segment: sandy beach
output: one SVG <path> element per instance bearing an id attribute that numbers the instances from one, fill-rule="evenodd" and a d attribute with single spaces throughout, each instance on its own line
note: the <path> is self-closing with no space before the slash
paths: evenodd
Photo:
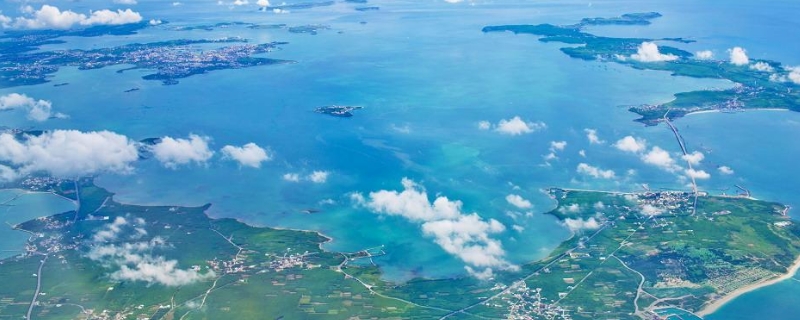
<path id="1" fill-rule="evenodd" d="M 716 311 L 727 303 L 746 293 L 787 280 L 793 277 L 800 268 L 800 257 L 798 257 L 786 273 L 778 277 L 774 278 L 737 289 L 717 300 L 705 306 L 695 314 L 700 317 L 704 317 L 715 312 Z"/>

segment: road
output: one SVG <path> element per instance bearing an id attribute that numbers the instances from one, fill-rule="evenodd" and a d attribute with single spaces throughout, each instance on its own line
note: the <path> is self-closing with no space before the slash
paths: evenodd
<path id="1" fill-rule="evenodd" d="M 35 292 L 30 305 L 27 312 L 25 319 L 30 320 L 35 305 L 41 289 L 42 269 L 48 257 L 45 253 L 43 259 L 42 259 L 36 275 L 37 277 L 37 284 Z"/>

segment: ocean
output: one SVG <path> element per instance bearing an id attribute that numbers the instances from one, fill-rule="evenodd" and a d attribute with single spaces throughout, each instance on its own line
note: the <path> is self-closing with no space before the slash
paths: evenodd
<path id="1" fill-rule="evenodd" d="M 232 217 L 254 225 L 321 231 L 335 240 L 325 245 L 329 250 L 352 251 L 384 245 L 388 254 L 376 259 L 387 279 L 401 281 L 416 277 L 445 277 L 465 275 L 464 264 L 424 235 L 417 223 L 398 217 L 381 216 L 354 205 L 349 194 L 401 189 L 404 176 L 424 186 L 430 198 L 440 195 L 462 202 L 464 211 L 500 221 L 507 229 L 498 235 L 510 263 L 519 264 L 543 258 L 571 233 L 545 213 L 555 205 L 541 190 L 553 186 L 602 190 L 639 191 L 645 183 L 651 188 L 686 189 L 686 181 L 614 148 L 611 144 L 629 134 L 676 154 L 679 150 L 671 131 L 664 126 L 646 127 L 632 121 L 636 117 L 626 106 L 669 101 L 675 92 L 732 86 L 726 81 L 674 77 L 665 72 L 635 70 L 612 63 L 573 60 L 558 50 L 563 44 L 538 42 L 535 36 L 480 32 L 483 26 L 506 24 L 571 24 L 585 17 L 608 17 L 630 12 L 657 11 L 664 15 L 649 26 L 592 27 L 588 31 L 603 35 L 633 37 L 684 37 L 698 42 L 673 45 L 692 51 L 710 49 L 722 60 L 728 47 L 744 46 L 752 57 L 769 59 L 800 66 L 798 25 L 793 16 L 798 6 L 795 1 L 703 3 L 692 1 L 536 1 L 370 1 L 379 11 L 357 12 L 347 3 L 281 14 L 255 11 L 255 6 L 236 7 L 209 1 L 188 1 L 177 7 L 160 1 L 142 1 L 134 8 L 145 16 L 171 22 L 125 37 L 75 38 L 42 49 L 84 48 L 171 39 L 241 36 L 254 42 L 287 41 L 281 49 L 263 56 L 298 63 L 212 72 L 183 79 L 175 87 L 141 79 L 147 70 L 116 72 L 121 66 L 86 71 L 63 67 L 47 85 L 0 89 L 0 94 L 17 92 L 52 101 L 54 110 L 70 117 L 32 124 L 22 114 L 7 112 L 4 126 L 49 129 L 110 130 L 137 139 L 166 136 L 185 137 L 192 133 L 210 137 L 212 148 L 254 142 L 271 150 L 275 157 L 258 169 L 240 167 L 217 154 L 209 163 L 169 169 L 152 159 L 138 162 L 132 175 L 103 174 L 95 182 L 115 193 L 117 202 L 198 206 L 210 202 L 212 217 Z M 800 148 L 791 138 L 800 134 L 800 114 L 768 111 L 733 114 L 699 114 L 675 121 L 691 149 L 706 153 L 702 168 L 713 175 L 698 185 L 711 193 L 734 192 L 733 184 L 745 185 L 757 198 L 800 206 L 800 170 L 792 169 Z M 709 318 L 733 319 L 732 315 L 758 314 L 757 306 L 780 304 L 790 285 L 782 283 L 741 297 Z M 206 30 L 174 31 L 174 27 L 237 21 L 270 24 L 330 26 L 316 35 L 291 33 L 283 29 L 254 30 L 239 26 Z M 515 117 L 546 124 L 545 130 L 514 136 L 477 128 L 480 121 L 496 122 Z M 314 108 L 327 105 L 363 105 L 351 119 L 335 118 L 313 113 Z M 515 193 L 532 202 L 531 216 L 515 216 L 504 197 Z M 320 169 L 331 173 L 325 183 L 284 181 L 283 174 L 296 173 L 302 177 Z M 615 179 L 594 178 L 575 172 L 580 162 L 615 172 Z M 59 4 L 82 12 L 108 5 L 99 0 Z M 564 150 L 556 150 L 557 159 L 545 160 L 553 141 L 567 141 Z M 585 129 L 596 130 L 600 143 L 589 142 Z M 716 167 L 725 165 L 735 170 L 733 175 L 719 174 Z M 2 4 L 3 13 L 13 12 L 15 4 Z M 306 209 L 319 209 L 319 213 L 303 214 Z"/>

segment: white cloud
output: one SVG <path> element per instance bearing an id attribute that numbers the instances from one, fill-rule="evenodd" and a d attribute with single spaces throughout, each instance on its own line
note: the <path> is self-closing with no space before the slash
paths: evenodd
<path id="1" fill-rule="evenodd" d="M 72 130 L 56 130 L 43 133 L 38 136 L 26 136 L 19 141 L 14 135 L 6 133 L 0 134 L 0 161 L 8 163 L 23 175 L 35 172 L 45 172 L 57 177 L 72 178 L 97 174 L 105 172 L 128 173 L 132 171 L 130 164 L 138 159 L 138 151 L 135 143 L 124 136 L 107 131 L 91 132 L 83 132 Z"/>
<path id="2" fill-rule="evenodd" d="M 270 6 L 270 2 L 267 0 L 259 0 L 255 3 L 259 6 L 263 8 Z"/>
<path id="3" fill-rule="evenodd" d="M 709 50 L 702 50 L 704 51 L 699 51 L 695 53 L 695 57 L 700 60 L 709 60 L 713 58 L 713 52 Z"/>
<path id="4" fill-rule="evenodd" d="M 571 232 L 576 233 L 585 230 L 595 230 L 601 228 L 601 224 L 595 217 L 591 217 L 585 220 L 580 218 L 576 219 L 565 219 L 563 223 Z"/>
<path id="5" fill-rule="evenodd" d="M 577 167 L 576 171 L 581 174 L 587 175 L 591 176 L 595 178 L 612 179 L 615 177 L 615 172 L 611 170 L 603 170 L 597 167 L 592 166 L 585 163 L 580 163 Z"/>
<path id="6" fill-rule="evenodd" d="M 602 140 L 598 137 L 597 130 L 595 129 L 585 128 L 584 131 L 590 144 L 601 144 L 606 142 Z"/>
<path id="7" fill-rule="evenodd" d="M 728 175 L 734 174 L 734 170 L 727 166 L 720 166 L 718 169 L 718 170 L 721 174 Z"/>
<path id="8" fill-rule="evenodd" d="M 627 136 L 615 142 L 614 147 L 622 151 L 634 153 L 638 153 L 646 150 L 647 145 L 646 140 L 638 138 L 631 136 Z"/>
<path id="9" fill-rule="evenodd" d="M 192 269 L 178 269 L 176 260 L 167 260 L 163 257 L 156 257 L 146 254 L 137 254 L 125 253 L 126 257 L 138 260 L 134 263 L 129 263 L 120 265 L 120 269 L 110 274 L 110 278 L 119 281 L 142 281 L 151 284 L 160 284 L 166 286 L 182 286 L 214 278 L 216 275 L 213 270 L 209 270 L 204 274 Z"/>
<path id="10" fill-rule="evenodd" d="M 434 241 L 447 252 L 457 256 L 468 264 L 477 267 L 505 267 L 509 265 L 503 258 L 505 253 L 499 240 L 491 239 L 488 235 L 503 232 L 506 228 L 496 220 L 492 219 L 487 221 L 474 213 L 466 215 L 461 215 L 457 218 L 452 220 L 446 219 L 426 222 L 422 224 L 423 233 L 434 237 Z"/>
<path id="11" fill-rule="evenodd" d="M 642 155 L 642 159 L 645 163 L 649 164 L 654 165 L 668 171 L 673 172 L 679 169 L 674 160 L 668 152 L 664 150 L 657 146 L 655 146 L 646 154 Z"/>
<path id="12" fill-rule="evenodd" d="M 593 206 L 594 209 L 599 211 L 604 210 L 606 209 L 606 205 L 601 201 L 597 201 Z"/>
<path id="13" fill-rule="evenodd" d="M 567 142 L 565 141 L 551 141 L 550 146 L 550 150 L 554 152 L 555 151 L 563 151 L 567 145 Z"/>
<path id="14" fill-rule="evenodd" d="M 326 182 L 330 174 L 328 171 L 313 171 L 308 177 L 309 181 L 320 184 Z"/>
<path id="15" fill-rule="evenodd" d="M 249 4 L 249 1 L 247 0 L 235 0 L 232 4 L 236 6 L 241 6 Z"/>
<path id="16" fill-rule="evenodd" d="M 283 180 L 291 182 L 299 182 L 300 180 L 300 176 L 296 173 L 287 173 L 282 176 Z"/>
<path id="17" fill-rule="evenodd" d="M 586 157 L 586 153 L 585 150 L 580 150 L 578 153 L 580 156 L 585 158 Z"/>
<path id="18" fill-rule="evenodd" d="M 508 194 L 505 199 L 508 203 L 515 206 L 516 207 L 522 209 L 527 209 L 532 207 L 532 205 L 530 201 L 525 199 L 519 195 L 513 194 Z"/>
<path id="19" fill-rule="evenodd" d="M 213 156 L 214 152 L 209 149 L 208 143 L 210 139 L 208 137 L 204 137 L 194 134 L 190 134 L 188 139 L 167 137 L 163 137 L 160 142 L 152 146 L 152 151 L 156 159 L 160 161 L 166 167 L 174 169 L 181 165 L 188 164 L 192 162 L 199 164 L 204 164 Z"/>
<path id="20" fill-rule="evenodd" d="M 472 267 L 468 266 L 465 266 L 465 270 L 467 271 L 469 275 L 476 278 L 476 279 L 483 280 L 489 280 L 493 279 L 494 276 L 492 268 L 485 268 L 484 270 L 480 271 L 475 271 Z M 462 1 L 460 0 L 444 0 L 451 3 L 456 3 Z"/>
<path id="21" fill-rule="evenodd" d="M 651 62 L 672 61 L 676 60 L 680 57 L 670 54 L 664 54 L 660 53 L 657 44 L 650 42 L 644 42 L 637 48 L 637 53 L 631 55 L 631 59 L 642 62 Z"/>
<path id="22" fill-rule="evenodd" d="M 53 117 L 62 118 L 67 116 L 60 113 L 53 115 L 52 110 L 52 102 L 45 100 L 36 100 L 24 94 L 12 93 L 11 94 L 0 96 L 0 110 L 19 109 L 25 109 L 28 113 L 28 118 L 35 121 L 41 122 Z"/>
<path id="23" fill-rule="evenodd" d="M 104 268 L 117 269 L 109 274 L 110 278 L 114 280 L 129 281 L 141 281 L 151 284 L 158 284 L 168 286 L 181 286 L 209 279 L 216 276 L 212 270 L 202 274 L 196 270 L 177 268 L 177 260 L 168 260 L 161 256 L 155 256 L 151 253 L 157 249 L 167 248 L 166 241 L 160 237 L 154 237 L 148 240 L 141 239 L 149 233 L 144 229 L 145 220 L 141 218 L 117 216 L 114 221 L 99 228 L 88 243 L 90 250 L 86 253 L 86 257 L 94 261 L 99 261 Z"/>
<path id="24" fill-rule="evenodd" d="M 654 216 L 663 214 L 666 211 L 662 208 L 659 208 L 654 206 L 650 204 L 645 204 L 640 207 L 640 211 L 643 215 L 650 216 Z"/>
<path id="25" fill-rule="evenodd" d="M 776 82 L 791 82 L 795 84 L 800 84 L 800 67 L 787 67 L 783 69 L 785 69 L 789 73 L 784 75 L 778 74 L 771 74 L 769 80 Z"/>
<path id="26" fill-rule="evenodd" d="M 135 0 L 114 0 L 114 3 L 118 4 L 131 5 L 136 5 L 137 3 L 137 1 Z"/>
<path id="27" fill-rule="evenodd" d="M 578 213 L 582 211 L 582 209 L 580 205 L 578 204 L 571 204 L 569 205 L 560 207 L 558 210 L 563 213 Z"/>
<path id="28" fill-rule="evenodd" d="M 710 174 L 703 170 L 688 169 L 684 171 L 688 177 L 701 180 L 709 179 L 711 177 Z"/>
<path id="29" fill-rule="evenodd" d="M 421 228 L 424 234 L 433 237 L 435 242 L 447 252 L 456 256 L 467 264 L 471 274 L 480 273 L 487 273 L 489 268 L 496 267 L 507 269 L 517 269 L 504 259 L 505 253 L 499 240 L 493 239 L 490 235 L 502 232 L 506 229 L 501 223 L 494 219 L 485 220 L 476 213 L 469 214 L 462 212 L 462 203 L 458 201 L 452 201 L 444 196 L 437 196 L 435 200 L 431 203 L 424 188 L 410 179 L 404 178 L 402 182 L 404 190 L 399 192 L 395 191 L 383 190 L 372 192 L 366 197 L 358 193 L 351 194 L 351 199 L 358 205 L 377 213 L 403 217 L 412 221 L 421 223 Z M 471 269 L 474 267 L 483 268 L 482 272 Z"/>
<path id="30" fill-rule="evenodd" d="M 551 152 L 543 156 L 543 158 L 545 161 L 549 161 L 558 159 L 558 156 L 553 152 Z"/>
<path id="31" fill-rule="evenodd" d="M 760 61 L 754 64 L 750 65 L 750 69 L 763 72 L 774 72 L 775 70 L 772 66 L 767 63 Z"/>
<path id="32" fill-rule="evenodd" d="M 221 151 L 225 158 L 233 159 L 243 166 L 247 166 L 255 168 L 259 168 L 262 162 L 271 160 L 272 158 L 270 154 L 268 154 L 266 150 L 253 143 L 248 143 L 241 147 L 237 147 L 229 145 L 224 146 Z"/>
<path id="33" fill-rule="evenodd" d="M 796 84 L 800 84 L 800 67 L 791 67 L 790 69 L 789 67 L 790 72 L 788 75 L 789 80 Z"/>
<path id="34" fill-rule="evenodd" d="M 699 165 L 704 158 L 704 154 L 700 152 L 696 151 L 692 152 L 694 153 L 684 155 L 683 154 L 682 159 L 686 161 L 690 164 L 694 166 Z"/>
<path id="35" fill-rule="evenodd" d="M 728 50 L 728 51 L 730 55 L 730 63 L 735 64 L 733 65 L 741 66 L 749 64 L 749 59 L 746 53 L 746 50 L 740 47 L 735 47 L 733 48 Z"/>
<path id="36" fill-rule="evenodd" d="M 38 11 L 29 6 L 23 8 L 23 11 L 28 14 L 28 17 L 17 17 L 12 20 L 9 18 L 3 19 L 3 27 L 17 29 L 68 29 L 77 25 L 81 26 L 102 25 L 117 25 L 141 22 L 142 18 L 140 14 L 129 9 L 113 11 L 105 9 L 101 10 L 93 11 L 89 15 L 81 14 L 68 10 L 62 11 L 57 7 L 44 4 Z"/>
<path id="37" fill-rule="evenodd" d="M 530 133 L 544 129 L 547 127 L 545 123 L 541 122 L 527 122 L 523 120 L 518 116 L 516 116 L 510 119 L 502 119 L 494 126 L 496 131 L 503 134 L 512 135 L 518 135 Z M 491 128 L 491 124 L 486 121 L 481 121 L 478 125 L 480 130 L 487 130 Z"/>

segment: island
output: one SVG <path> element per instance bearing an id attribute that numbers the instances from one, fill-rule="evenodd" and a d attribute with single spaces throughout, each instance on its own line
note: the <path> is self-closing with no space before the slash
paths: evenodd
<path id="1" fill-rule="evenodd" d="M 717 60 L 704 59 L 684 50 L 669 45 L 658 45 L 659 54 L 672 56 L 665 61 L 642 61 L 632 58 L 644 42 L 660 42 L 685 43 L 693 41 L 680 38 L 651 39 L 647 38 L 618 38 L 598 36 L 583 31 L 586 26 L 616 25 L 649 25 L 653 19 L 661 17 L 660 13 L 650 12 L 648 13 L 633 13 L 611 18 L 587 18 L 576 24 L 561 26 L 549 24 L 527 25 L 500 25 L 483 27 L 482 32 L 512 32 L 516 34 L 529 34 L 539 36 L 539 41 L 564 43 L 570 45 L 560 50 L 573 58 L 585 60 L 614 62 L 638 69 L 667 71 L 676 76 L 719 79 L 728 80 L 736 84 L 732 89 L 712 89 L 678 93 L 673 100 L 662 104 L 633 106 L 628 109 L 641 116 L 637 121 L 649 125 L 655 125 L 667 119 L 671 120 L 696 112 L 719 111 L 738 111 L 752 109 L 786 109 L 800 112 L 800 100 L 799 85 L 787 76 L 795 70 L 778 62 L 766 60 L 756 60 L 740 65 Z"/>
<path id="2" fill-rule="evenodd" d="M 246 39 L 235 37 L 192 40 L 174 40 L 141 44 L 137 43 L 114 47 L 89 50 L 66 50 L 35 52 L 31 53 L 0 50 L 0 69 L 4 71 L 0 76 L 0 87 L 8 87 L 38 84 L 48 82 L 48 77 L 59 70 L 61 66 L 77 66 L 80 70 L 94 69 L 117 65 L 134 65 L 133 68 L 121 69 L 118 73 L 133 69 L 150 69 L 156 71 L 141 78 L 148 80 L 159 80 L 166 84 L 177 84 L 179 79 L 214 70 L 233 69 L 275 64 L 290 63 L 293 62 L 252 56 L 273 51 L 286 42 L 275 42 L 259 44 L 248 44 Z M 204 44 L 233 44 L 239 44 L 204 50 L 198 49 L 195 45 Z"/>
<path id="3" fill-rule="evenodd" d="M 76 202 L 76 209 L 25 222 L 12 227 L 30 234 L 25 254 L 0 261 L 0 315 L 41 319 L 205 319 L 210 318 L 341 319 L 346 318 L 483 319 L 596 319 L 600 318 L 645 319 L 677 313 L 703 315 L 746 290 L 784 279 L 797 270 L 800 253 L 800 229 L 786 214 L 787 208 L 780 204 L 743 197 L 716 196 L 675 191 L 620 193 L 552 188 L 548 192 L 557 204 L 549 213 L 575 232 L 543 260 L 523 264 L 517 272 L 499 272 L 489 281 L 472 278 L 416 279 L 401 283 L 386 282 L 371 258 L 385 253 L 386 247 L 368 248 L 350 253 L 332 252 L 321 248 L 330 238 L 315 232 L 250 226 L 232 219 L 211 219 L 204 213 L 210 207 L 144 206 L 118 203 L 111 193 L 95 185 L 91 179 L 65 180 L 39 177 L 23 180 L 17 187 L 48 191 Z"/>
<path id="4" fill-rule="evenodd" d="M 328 115 L 336 117 L 353 117 L 353 111 L 363 109 L 359 106 L 341 106 L 333 105 L 331 106 L 326 106 L 315 108 L 314 112 Z"/>

